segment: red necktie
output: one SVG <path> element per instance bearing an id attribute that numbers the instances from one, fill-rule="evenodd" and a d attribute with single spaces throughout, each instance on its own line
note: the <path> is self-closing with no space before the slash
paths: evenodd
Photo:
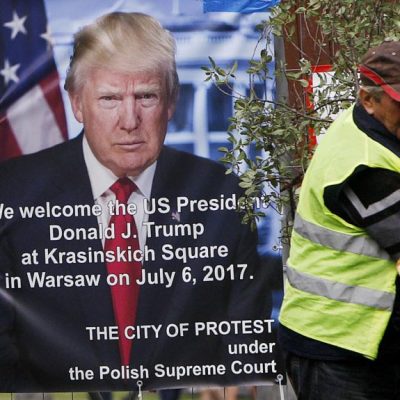
<path id="1" fill-rule="evenodd" d="M 107 268 L 108 274 L 114 274 L 119 277 L 123 274 L 129 276 L 129 284 L 111 286 L 112 300 L 115 319 L 119 329 L 119 345 L 122 365 L 129 365 L 132 345 L 132 340 L 125 337 L 124 332 L 126 327 L 135 324 L 136 318 L 136 312 L 139 293 L 139 287 L 136 283 L 136 279 L 140 278 L 141 274 L 141 264 L 138 260 L 134 262 L 115 261 L 107 263 Z M 127 213 L 124 214 L 121 207 L 116 208 L 110 220 L 110 227 L 114 223 L 115 234 L 115 238 L 106 239 L 105 244 L 105 251 L 113 251 L 116 255 L 118 248 L 131 252 L 139 249 L 139 243 L 136 225 L 133 216 Z M 129 197 L 137 188 L 135 184 L 128 178 L 121 178 L 109 188 L 116 194 L 116 202 L 127 204 Z M 127 225 L 131 226 L 132 237 L 122 239 L 121 235 L 127 232 Z"/>

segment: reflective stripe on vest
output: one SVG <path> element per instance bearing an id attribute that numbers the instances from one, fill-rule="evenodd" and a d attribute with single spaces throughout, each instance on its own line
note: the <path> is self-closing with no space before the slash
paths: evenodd
<path id="1" fill-rule="evenodd" d="M 395 295 L 387 292 L 356 286 L 352 286 L 322 278 L 317 277 L 304 273 L 298 271 L 288 266 L 287 267 L 287 277 L 291 286 L 299 290 L 313 294 L 329 298 L 338 301 L 355 304 L 358 304 L 384 310 L 391 311 L 392 309 Z"/>
<path id="2" fill-rule="evenodd" d="M 351 189 L 347 187 L 345 190 L 347 196 L 353 204 L 363 218 L 367 218 L 384 210 L 397 203 L 400 195 L 400 190 L 397 190 L 385 198 L 370 205 L 366 208 Z"/>
<path id="3" fill-rule="evenodd" d="M 298 234 L 311 241 L 320 245 L 331 248 L 335 250 L 348 252 L 386 260 L 391 260 L 389 254 L 381 248 L 379 246 L 374 240 L 366 236 L 355 236 L 330 230 L 305 220 L 297 213 L 295 218 L 294 229 Z"/>

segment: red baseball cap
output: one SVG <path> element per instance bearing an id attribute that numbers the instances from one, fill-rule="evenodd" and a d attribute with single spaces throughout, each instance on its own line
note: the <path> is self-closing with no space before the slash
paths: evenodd
<path id="1" fill-rule="evenodd" d="M 370 49 L 362 58 L 359 67 L 360 77 L 362 84 L 371 86 L 372 85 L 379 86 L 394 100 L 400 102 L 400 41 L 390 41 L 388 40 L 376 47 Z"/>

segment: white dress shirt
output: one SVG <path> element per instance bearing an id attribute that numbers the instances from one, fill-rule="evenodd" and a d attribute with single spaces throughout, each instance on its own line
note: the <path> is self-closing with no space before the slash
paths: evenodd
<path id="1" fill-rule="evenodd" d="M 111 201 L 115 202 L 116 198 L 115 194 L 109 189 L 114 182 L 119 179 L 111 171 L 99 162 L 93 153 L 89 145 L 85 136 L 83 137 L 83 153 L 85 162 L 87 167 L 93 195 L 94 201 L 102 207 L 103 212 L 98 218 L 98 222 L 104 227 L 108 227 L 110 216 L 107 205 Z M 134 177 L 128 176 L 136 185 L 138 190 L 132 193 L 128 201 L 129 203 L 133 203 L 137 206 L 137 211 L 134 217 L 138 232 L 140 249 L 143 250 L 146 242 L 146 228 L 142 223 L 148 221 L 148 215 L 144 211 L 144 199 L 150 199 L 152 184 L 156 167 L 156 161 L 140 174 Z"/>

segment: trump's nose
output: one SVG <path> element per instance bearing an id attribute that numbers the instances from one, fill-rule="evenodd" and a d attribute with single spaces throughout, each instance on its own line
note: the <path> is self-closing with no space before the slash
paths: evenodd
<path id="1" fill-rule="evenodd" d="M 131 98 L 125 98 L 121 103 L 119 113 L 119 122 L 120 128 L 126 131 L 130 132 L 134 130 L 139 126 L 140 122 L 140 117 L 139 112 L 136 101 Z"/>

